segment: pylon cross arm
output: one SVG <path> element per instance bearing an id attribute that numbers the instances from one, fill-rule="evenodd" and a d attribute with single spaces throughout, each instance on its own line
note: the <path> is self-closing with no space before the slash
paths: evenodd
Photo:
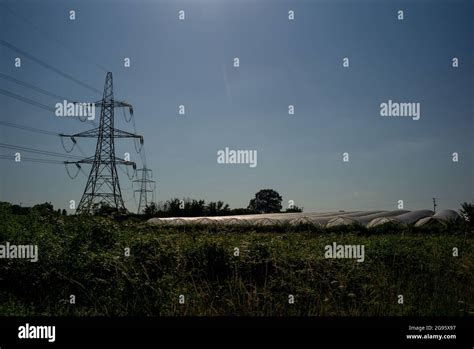
<path id="1" fill-rule="evenodd" d="M 125 131 L 124 131 L 117 129 L 114 128 L 113 133 L 113 137 L 116 138 L 137 138 L 141 140 L 143 139 L 143 136 Z"/>
<path id="2" fill-rule="evenodd" d="M 130 104 L 126 102 L 122 101 L 113 101 L 113 106 L 117 108 L 125 107 L 132 108 L 133 110 L 133 106 Z M 97 107 L 103 106 L 102 105 L 103 101 L 101 98 L 101 100 L 94 102 L 90 103 L 93 104 Z M 106 104 L 109 102 L 105 102 Z"/>
<path id="3" fill-rule="evenodd" d="M 86 138 L 97 138 L 100 133 L 99 128 L 95 128 L 93 129 L 75 134 L 71 135 L 73 137 L 77 137 L 77 138 L 81 137 Z M 67 136 L 66 134 L 65 136 Z"/>

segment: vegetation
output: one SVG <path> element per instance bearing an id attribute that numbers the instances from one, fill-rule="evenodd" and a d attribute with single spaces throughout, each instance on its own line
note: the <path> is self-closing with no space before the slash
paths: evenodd
<path id="1" fill-rule="evenodd" d="M 249 203 L 248 209 L 260 213 L 277 213 L 281 211 L 282 207 L 282 198 L 279 193 L 272 189 L 263 189 L 255 194 L 255 198 L 251 199 Z"/>
<path id="2" fill-rule="evenodd" d="M 371 230 L 355 225 L 323 230 L 310 225 L 273 227 L 215 227 L 211 226 L 153 227 L 134 217 L 125 218 L 65 216 L 52 209 L 26 209 L 20 212 L 10 204 L 0 202 L 0 244 L 38 244 L 40 260 L 35 263 L 18 259 L 0 259 L 0 315 L 140 315 L 327 315 L 331 316 L 370 315 L 472 315 L 474 311 L 474 242 L 471 225 L 463 221 L 425 228 L 386 226 Z M 324 247 L 335 242 L 342 244 L 364 244 L 366 261 L 360 263 L 350 259 L 324 259 Z M 404 305 L 397 304 L 397 296 L 404 295 Z M 453 257 L 453 247 L 459 248 L 459 256 Z M 289 305 L 289 294 L 294 295 L 295 303 Z M 179 295 L 184 295 L 185 303 L 179 304 Z M 71 295 L 75 295 L 75 304 L 70 303 Z"/>
<path id="3" fill-rule="evenodd" d="M 203 200 L 198 200 L 186 198 L 186 199 L 173 198 L 164 202 L 158 203 L 151 203 L 145 208 L 144 213 L 147 217 L 186 217 L 209 216 L 227 215 L 232 214 L 232 210 L 228 207 L 230 206 L 221 201 L 207 203 Z"/>
<path id="4" fill-rule="evenodd" d="M 471 203 L 464 202 L 461 206 L 460 214 L 463 219 L 468 222 L 472 225 L 474 225 L 474 205 Z"/>
<path id="5" fill-rule="evenodd" d="M 294 213 L 303 212 L 303 208 L 301 208 L 295 205 L 295 206 L 290 207 L 285 210 L 285 213 Z"/>
<path id="6" fill-rule="evenodd" d="M 203 200 L 173 198 L 164 202 L 157 203 L 153 202 L 145 207 L 143 214 L 146 218 L 155 217 L 187 217 L 210 216 L 239 215 L 247 214 L 270 213 L 281 212 L 282 206 L 282 197 L 274 189 L 263 189 L 255 194 L 255 198 L 251 199 L 247 208 L 239 208 L 231 209 L 228 204 L 221 201 L 207 203 Z M 285 210 L 285 212 L 303 212 L 302 208 L 294 206 Z"/>

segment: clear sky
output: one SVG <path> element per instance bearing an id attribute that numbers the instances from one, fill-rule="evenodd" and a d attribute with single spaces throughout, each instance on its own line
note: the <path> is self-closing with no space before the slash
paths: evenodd
<path id="1" fill-rule="evenodd" d="M 127 101 L 134 105 L 137 129 L 145 138 L 147 163 L 157 181 L 157 201 L 178 197 L 226 201 L 233 207 L 245 207 L 259 189 L 272 188 L 282 194 L 285 201 L 292 200 L 307 211 L 385 209 L 396 209 L 397 200 L 404 200 L 406 209 L 432 208 L 431 197 L 438 197 L 439 208 L 458 208 L 462 201 L 472 201 L 474 196 L 473 167 L 473 28 L 474 2 L 469 0 L 423 1 L 286 1 L 210 1 L 15 1 L 3 0 L 0 6 L 0 38 L 97 89 L 103 89 L 106 70 L 113 72 L 116 99 Z M 29 205 L 48 201 L 64 209 L 72 198 L 79 203 L 87 178 L 82 172 L 74 181 L 69 179 L 62 165 L 1 160 L 0 200 Z M 21 68 L 15 68 L 14 61 L 18 53 L 0 45 L 2 73 L 74 100 L 94 101 L 101 97 L 23 56 Z M 0 94 L 1 120 L 55 132 L 72 133 L 87 130 L 92 125 L 56 117 L 53 113 Z M 0 126 L 1 143 L 64 153 L 58 137 Z M 217 151 L 226 148 L 258 151 L 258 164 L 254 169 L 246 165 L 217 164 Z M 389 100 L 400 102 L 418 102 L 421 107 L 421 119 L 380 116 L 380 104 Z M 1 88 L 53 107 L 58 100 L 1 78 Z M 127 208 L 135 210 L 131 181 L 119 170 Z M 130 140 L 116 140 L 117 156 L 130 151 L 133 161 L 141 162 Z M 82 148 L 89 156 L 94 153 L 95 139 L 78 140 Z M 116 110 L 116 128 L 133 131 L 131 124 L 125 124 L 121 110 Z M 185 10 L 186 20 L 178 21 L 178 10 Z M 0 155 L 12 155 L 13 150 L 0 148 Z M 295 10 L 295 20 L 288 21 L 288 10 Z M 404 21 L 397 20 L 397 10 L 404 10 Z M 131 68 L 124 68 L 124 57 L 131 58 Z M 452 57 L 459 58 L 459 68 L 452 68 Z M 76 20 L 69 20 L 69 10 L 76 10 Z M 452 152 L 459 152 L 459 162 L 452 162 Z M 178 107 L 183 104 L 187 115 L 178 115 Z M 233 68 L 234 57 L 240 58 L 240 68 Z M 288 115 L 289 104 L 295 105 L 295 115 Z M 349 68 L 343 68 L 343 57 L 349 57 Z M 34 154 L 22 153 L 26 157 L 49 158 Z M 344 151 L 349 153 L 349 162 L 342 161 Z M 72 154 L 83 156 L 76 148 Z"/>

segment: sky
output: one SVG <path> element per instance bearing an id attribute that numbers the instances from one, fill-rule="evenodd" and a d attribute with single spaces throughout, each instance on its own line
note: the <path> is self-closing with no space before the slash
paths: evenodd
<path id="1" fill-rule="evenodd" d="M 284 208 L 291 200 L 306 211 L 397 209 L 398 200 L 403 200 L 405 209 L 432 209 L 432 197 L 437 197 L 438 209 L 459 209 L 460 203 L 474 200 L 473 134 L 474 91 L 473 58 L 473 27 L 474 3 L 468 0 L 362 1 L 250 1 L 246 0 L 152 1 L 15 1 L 3 0 L 0 6 L 0 39 L 98 90 L 103 90 L 106 72 L 113 72 L 115 99 L 133 104 L 137 132 L 145 137 L 146 167 L 152 169 L 156 187 L 156 202 L 175 197 L 226 201 L 232 208 L 245 207 L 258 190 L 271 187 L 282 195 Z M 0 159 L 0 200 L 27 206 L 50 201 L 56 208 L 67 208 L 70 200 L 80 201 L 90 168 L 85 165 L 74 181 L 68 177 L 63 165 Z M 100 95 L 2 45 L 0 49 L 0 73 L 72 100 L 86 102 L 100 100 Z M 56 116 L 51 112 L 0 93 L 1 108 L 0 120 L 57 133 L 76 133 L 92 128 L 90 124 Z M 64 153 L 59 137 L 0 125 L 0 143 Z M 420 103 L 421 118 L 380 116 L 380 104 L 388 101 Z M 256 150 L 258 155 L 256 168 L 245 164 L 218 164 L 217 152 L 226 148 L 237 150 Z M 0 88 L 52 107 L 60 100 L 0 77 Z M 133 196 L 134 187 L 121 169 L 120 180 L 126 207 L 134 212 L 138 196 Z M 116 154 L 120 158 L 127 151 L 139 167 L 143 165 L 130 140 L 117 139 Z M 133 133 L 133 124 L 125 122 L 122 111 L 115 110 L 115 127 Z M 88 157 L 94 154 L 96 139 L 79 139 L 80 147 Z M 0 147 L 0 155 L 13 155 L 15 150 Z M 53 158 L 36 154 L 22 153 L 24 157 Z M 185 10 L 185 21 L 177 19 L 179 10 Z M 295 105 L 295 115 L 288 115 L 288 105 Z M 178 105 L 184 105 L 186 114 L 179 116 Z M 22 57 L 21 67 L 15 67 L 15 57 Z M 459 67 L 452 67 L 453 56 L 459 59 Z M 459 153 L 459 162 L 452 162 L 453 152 Z M 69 10 L 75 10 L 76 20 L 70 20 Z M 295 20 L 288 20 L 289 10 L 294 10 Z M 404 10 L 404 20 L 398 20 L 398 10 Z M 343 67 L 343 57 L 349 57 L 349 67 Z M 123 66 L 125 57 L 130 58 L 130 67 Z M 234 67 L 234 57 L 239 57 L 240 67 Z M 349 162 L 343 162 L 343 153 L 349 153 Z M 71 154 L 82 156 L 77 147 Z"/>

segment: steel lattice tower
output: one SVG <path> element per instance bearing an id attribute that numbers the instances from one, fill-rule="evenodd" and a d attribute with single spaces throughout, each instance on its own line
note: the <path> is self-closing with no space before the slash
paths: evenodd
<path id="1" fill-rule="evenodd" d="M 133 183 L 140 183 L 140 189 L 134 191 L 134 192 L 139 192 L 140 194 L 138 207 L 137 214 L 140 214 L 145 208 L 148 204 L 148 193 L 154 193 L 155 180 L 151 180 L 151 176 L 149 175 L 152 171 L 145 166 L 142 168 L 137 170 L 137 172 L 141 172 L 142 176 L 141 180 L 134 180 Z M 153 189 L 149 189 L 148 183 L 153 183 Z"/>
<path id="2" fill-rule="evenodd" d="M 139 138 L 143 144 L 143 137 L 135 134 L 119 130 L 114 128 L 114 109 L 117 107 L 128 107 L 132 111 L 132 107 L 129 103 L 114 101 L 112 72 L 107 72 L 102 100 L 95 102 L 96 107 L 100 107 L 100 119 L 99 126 L 91 130 L 72 135 L 68 135 L 60 134 L 64 137 L 70 137 L 75 143 L 75 138 L 83 137 L 92 138 L 97 138 L 95 156 L 78 161 L 65 163 L 83 164 L 87 163 L 92 165 L 85 189 L 76 211 L 77 214 L 90 214 L 97 208 L 104 204 L 111 207 L 118 212 L 127 212 L 124 203 L 121 191 L 116 165 L 131 165 L 135 167 L 135 163 L 115 157 L 115 149 L 114 138 Z"/>

